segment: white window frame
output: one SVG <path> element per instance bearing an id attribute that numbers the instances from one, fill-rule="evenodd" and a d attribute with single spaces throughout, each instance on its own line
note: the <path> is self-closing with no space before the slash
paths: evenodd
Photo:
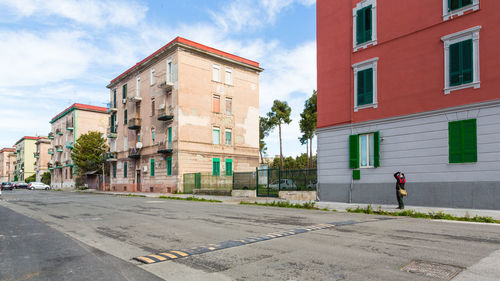
<path id="1" fill-rule="evenodd" d="M 372 133 L 363 133 L 365 134 L 360 134 L 358 135 L 358 139 L 359 147 L 358 145 L 359 153 L 359 167 L 362 168 L 375 168 L 374 164 L 375 160 L 376 159 L 373 159 L 373 163 L 371 163 L 373 165 L 370 165 L 370 146 L 371 147 L 373 151 L 375 149 L 374 140 L 373 141 L 373 145 L 370 141 L 370 136 L 373 136 L 374 139 L 374 134 Z M 367 136 L 367 144 L 366 150 L 367 152 L 366 157 L 368 158 L 367 160 L 367 164 L 366 166 L 362 166 L 362 158 L 361 141 L 361 137 L 363 136 Z"/>
<path id="2" fill-rule="evenodd" d="M 221 144 L 220 143 L 220 128 L 218 127 L 212 127 L 212 144 L 217 145 Z M 214 131 L 218 131 L 218 138 L 217 143 L 214 143 Z"/>
<path id="3" fill-rule="evenodd" d="M 151 71 L 151 79 L 150 84 L 153 85 L 155 84 L 155 68 L 152 68 Z"/>
<path id="4" fill-rule="evenodd" d="M 356 112 L 360 109 L 369 108 L 378 108 L 377 91 L 377 71 L 378 57 L 376 57 L 371 59 L 351 65 L 353 69 L 354 75 L 354 112 Z M 358 106 L 357 96 L 358 88 L 357 84 L 358 78 L 358 72 L 365 70 L 370 68 L 374 69 L 373 70 L 373 97 L 372 104 L 367 104 Z"/>
<path id="5" fill-rule="evenodd" d="M 377 23 L 376 4 L 377 4 L 376 0 L 361 0 L 356 6 L 353 10 L 353 53 L 361 49 L 366 49 L 369 45 L 373 45 L 373 46 L 377 45 Z M 356 19 L 357 15 L 357 11 L 371 5 L 372 5 L 372 40 L 363 43 L 358 45 L 356 39 L 357 23 Z"/>
<path id="6" fill-rule="evenodd" d="M 220 71 L 220 66 L 216 64 L 213 64 L 212 69 L 212 81 L 219 82 L 220 82 L 221 78 Z M 216 75 L 214 74 L 216 74 L 215 70 L 217 70 L 217 77 L 215 77 Z"/>
<path id="7" fill-rule="evenodd" d="M 226 97 L 225 100 L 225 111 L 226 115 L 230 115 L 234 115 L 232 114 L 233 110 L 232 112 L 233 104 L 233 99 L 228 97 Z M 231 112 L 230 110 L 229 114 L 228 113 L 227 105 L 227 101 L 230 101 L 231 103 Z"/>
<path id="8" fill-rule="evenodd" d="M 230 146 L 232 145 L 233 136 L 232 133 L 232 129 L 225 129 L 224 140 L 224 144 Z M 231 140 L 229 141 L 231 141 L 228 145 L 226 135 L 227 133 L 231 133 Z"/>
<path id="9" fill-rule="evenodd" d="M 125 136 L 123 138 L 124 143 L 123 141 L 123 145 L 124 151 L 128 151 L 128 138 L 129 137 Z"/>
<path id="10" fill-rule="evenodd" d="M 468 88 L 473 88 L 475 89 L 480 88 L 480 78 L 479 55 L 479 32 L 482 26 L 476 26 L 471 28 L 448 35 L 441 37 L 442 42 L 443 40 L 444 52 L 444 94 L 447 95 L 452 91 L 457 90 Z M 470 83 L 454 86 L 450 86 L 449 67 L 450 58 L 449 55 L 449 48 L 452 44 L 464 41 L 472 38 L 473 46 L 473 81 Z"/>
<path id="11" fill-rule="evenodd" d="M 472 0 L 472 4 L 469 5 L 465 7 L 463 7 L 454 11 L 449 11 L 448 0 L 443 0 L 443 21 L 446 21 L 453 18 L 457 16 L 461 16 L 466 12 L 471 11 L 475 11 L 479 10 L 479 4 L 480 0 Z"/>
<path id="12" fill-rule="evenodd" d="M 137 76 L 136 81 L 136 96 L 139 97 L 140 95 L 140 76 Z"/>
<path id="13" fill-rule="evenodd" d="M 232 69 L 228 68 L 225 68 L 225 84 L 229 85 L 233 85 L 233 80 Z M 228 73 L 229 75 L 229 80 L 228 77 Z"/>
<path id="14" fill-rule="evenodd" d="M 172 60 L 173 59 L 169 58 L 166 63 L 166 82 L 171 83 L 173 79 L 172 70 L 173 65 L 172 64 Z"/>

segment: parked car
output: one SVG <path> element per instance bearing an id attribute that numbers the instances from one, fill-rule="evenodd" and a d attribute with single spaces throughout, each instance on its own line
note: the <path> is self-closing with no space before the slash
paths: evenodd
<path id="1" fill-rule="evenodd" d="M 284 189 L 296 189 L 297 187 L 295 183 L 292 179 L 282 179 L 278 182 L 279 181 L 273 181 L 269 186 L 270 189 L 279 189 L 277 188 Z"/>
<path id="2" fill-rule="evenodd" d="M 0 189 L 3 190 L 11 190 L 13 189 L 13 185 L 9 182 L 4 182 L 1 184 L 1 188 Z"/>
<path id="3" fill-rule="evenodd" d="M 32 183 L 28 184 L 28 189 L 33 190 L 37 189 L 46 190 L 50 190 L 50 186 L 47 185 L 41 182 L 30 182 Z"/>
<path id="4" fill-rule="evenodd" d="M 28 189 L 28 184 L 24 182 L 18 182 L 13 186 L 17 189 Z"/>

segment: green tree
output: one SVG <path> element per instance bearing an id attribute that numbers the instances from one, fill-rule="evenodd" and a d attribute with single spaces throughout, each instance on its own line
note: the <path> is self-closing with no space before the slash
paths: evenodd
<path id="1" fill-rule="evenodd" d="M 46 172 L 42 174 L 41 178 L 41 182 L 45 184 L 50 185 L 51 183 L 51 174 L 50 172 Z"/>
<path id="2" fill-rule="evenodd" d="M 312 140 L 316 133 L 317 119 L 317 91 L 313 89 L 313 94 L 310 98 L 305 101 L 304 108 L 303 112 L 300 114 L 301 118 L 299 122 L 300 129 L 302 133 L 302 135 L 299 139 L 302 145 L 303 144 L 309 145 L 309 149 L 307 149 L 309 153 L 309 158 L 307 162 L 308 168 L 312 167 L 313 160 L 312 147 Z"/>
<path id="3" fill-rule="evenodd" d="M 261 160 L 261 164 L 265 163 L 264 162 L 263 156 L 267 151 L 267 147 L 264 138 L 268 136 L 270 132 L 271 128 L 268 119 L 264 117 L 259 117 L 259 149 Z"/>
<path id="4" fill-rule="evenodd" d="M 282 140 L 282 124 L 290 124 L 292 120 L 290 119 L 291 109 L 288 105 L 286 101 L 274 100 L 273 105 L 270 112 L 267 113 L 269 124 L 270 129 L 274 129 L 277 125 L 279 129 L 280 153 L 280 167 L 283 167 L 283 163 Z"/>
<path id="5" fill-rule="evenodd" d="M 34 182 L 36 179 L 36 174 L 34 174 L 29 177 L 25 179 L 25 182 L 28 183 Z"/>
<path id="6" fill-rule="evenodd" d="M 81 135 L 77 140 L 72 151 L 72 158 L 75 166 L 80 176 L 88 172 L 93 171 L 98 171 L 98 174 L 102 173 L 103 165 L 105 158 L 105 154 L 108 148 L 106 144 L 106 140 L 102 137 L 100 132 L 95 131 L 91 131 L 86 134 Z"/>

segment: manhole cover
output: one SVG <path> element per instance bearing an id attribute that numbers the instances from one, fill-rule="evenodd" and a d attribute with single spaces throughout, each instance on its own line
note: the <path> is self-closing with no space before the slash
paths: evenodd
<path id="1" fill-rule="evenodd" d="M 400 269 L 403 271 L 424 275 L 429 277 L 442 279 L 445 280 L 450 280 L 460 273 L 463 269 L 463 268 L 451 265 L 442 264 L 433 262 L 415 260 Z"/>

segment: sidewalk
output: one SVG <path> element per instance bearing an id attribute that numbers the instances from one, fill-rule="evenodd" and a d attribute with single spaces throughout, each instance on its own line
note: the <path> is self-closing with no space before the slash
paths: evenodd
<path id="1" fill-rule="evenodd" d="M 277 201 L 287 201 L 283 199 L 263 197 L 252 198 L 244 197 L 220 196 L 203 195 L 181 194 L 175 194 L 140 192 L 122 192 L 102 191 L 90 190 L 79 191 L 83 193 L 92 193 L 114 195 L 125 195 L 129 194 L 143 196 L 150 198 L 155 198 L 162 196 L 185 198 L 190 197 L 203 198 L 209 200 L 219 200 L 226 204 L 238 204 L 243 201 L 246 202 L 256 202 L 263 203 Z M 468 216 L 472 217 L 476 216 L 487 217 L 491 217 L 496 220 L 500 220 L 500 210 L 467 209 L 433 207 L 412 206 L 405 206 L 405 210 L 412 210 L 423 213 L 434 212 L 441 212 L 455 216 L 460 217 Z M 365 208 L 370 204 L 358 203 L 326 202 L 316 202 L 316 206 L 321 209 L 324 208 L 333 209 L 340 212 L 346 212 L 346 208 L 355 209 L 359 206 L 361 208 Z M 373 204 L 372 208 L 376 210 L 380 206 L 383 211 L 399 211 L 396 204 L 394 205 L 385 205 Z M 305 201 L 292 200 L 291 203 L 297 203 L 301 204 L 307 202 Z"/>

